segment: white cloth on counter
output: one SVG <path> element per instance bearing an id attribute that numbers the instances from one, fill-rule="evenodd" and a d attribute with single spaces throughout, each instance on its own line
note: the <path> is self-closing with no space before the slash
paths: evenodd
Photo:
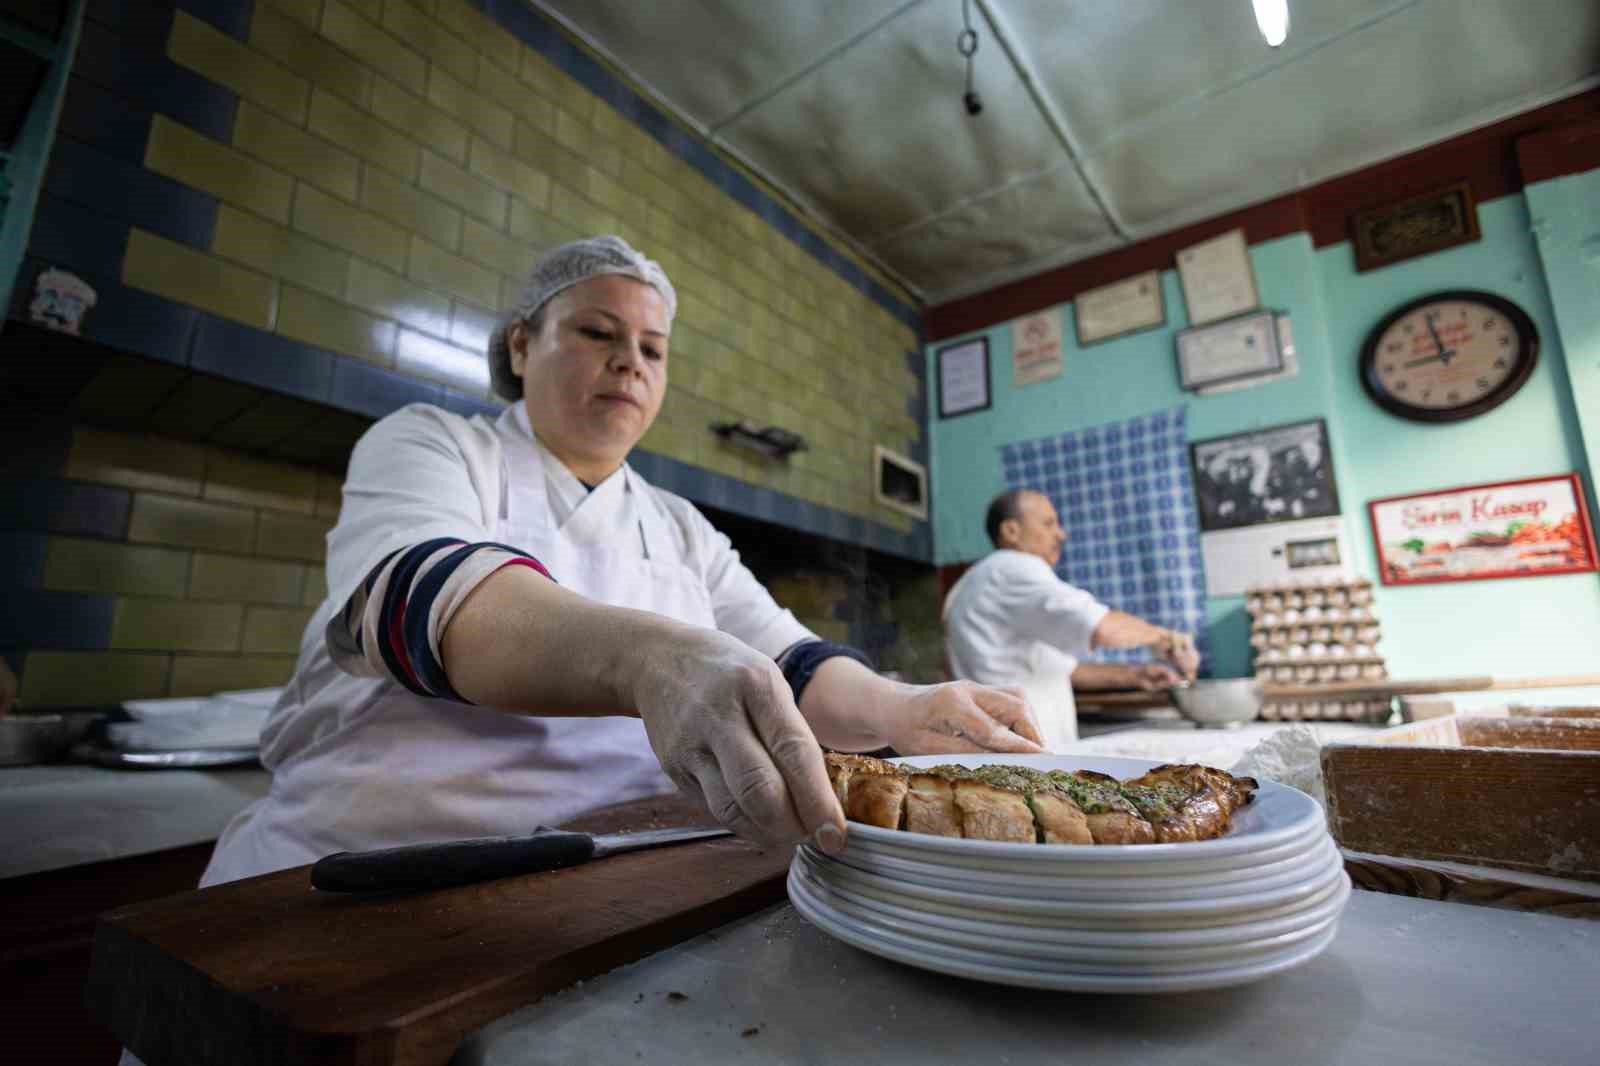
<path id="1" fill-rule="evenodd" d="M 438 537 L 507 544 L 539 560 L 564 587 L 606 604 L 645 610 L 730 633 L 771 657 L 814 635 L 772 600 L 732 547 L 688 501 L 653 487 L 626 465 L 589 491 L 538 442 L 519 403 L 492 422 L 414 404 L 379 421 L 352 452 L 338 524 L 329 534 L 327 572 L 330 594 L 308 624 L 293 677 L 263 731 L 261 759 L 274 773 L 271 795 L 241 814 L 226 830 L 202 884 L 214 884 L 309 862 L 331 852 L 464 837 L 519 834 L 617 802 L 673 791 L 638 719 L 631 717 L 530 717 L 414 694 L 392 680 L 346 674 L 330 659 L 325 626 L 372 569 L 391 552 Z"/>
<path id="2" fill-rule="evenodd" d="M 1079 741 L 1070 747 L 1071 754 L 1090 754 L 1176 763 L 1200 763 L 1261 780 L 1270 780 L 1297 788 L 1326 805 L 1320 767 L 1320 748 L 1330 742 L 1374 734 L 1374 726 L 1352 723 L 1291 724 L 1256 721 L 1231 729 L 1202 729 L 1150 727 L 1115 731 Z"/>
<path id="3" fill-rule="evenodd" d="M 1273 781 L 1293 787 L 1311 796 L 1322 806 L 1326 807 L 1326 793 L 1320 763 L 1320 754 L 1324 739 L 1312 726 L 1296 724 L 1275 730 L 1245 752 L 1229 772 L 1235 775 Z"/>
<path id="4" fill-rule="evenodd" d="M 1059 579 L 1044 558 L 1011 549 L 997 549 L 963 573 L 945 600 L 943 614 L 950 667 L 955 676 L 991 685 L 1021 686 L 1038 720 L 1047 750 L 1057 751 L 1077 738 L 1076 716 L 1070 678 L 1080 659 L 1090 653 L 1094 631 L 1110 609 L 1091 594 Z"/>
<path id="5" fill-rule="evenodd" d="M 125 701 L 121 706 L 135 721 L 109 724 L 105 728 L 107 745 L 122 751 L 157 751 L 258 748 L 261 731 L 273 707 L 283 691 L 282 687 L 221 692 L 208 698 Z"/>

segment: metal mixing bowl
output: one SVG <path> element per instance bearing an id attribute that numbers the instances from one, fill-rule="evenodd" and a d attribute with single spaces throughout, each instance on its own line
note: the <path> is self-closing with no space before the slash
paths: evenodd
<path id="1" fill-rule="evenodd" d="M 1181 715 L 1203 727 L 1218 728 L 1234 728 L 1257 717 L 1263 702 L 1262 682 L 1258 677 L 1195 681 L 1173 686 L 1168 690 L 1173 703 Z"/>

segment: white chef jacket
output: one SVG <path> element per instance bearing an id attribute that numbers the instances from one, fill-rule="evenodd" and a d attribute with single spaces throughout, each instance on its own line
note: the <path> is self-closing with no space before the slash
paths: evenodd
<path id="1" fill-rule="evenodd" d="M 1079 660 L 1091 651 L 1093 632 L 1110 609 L 1084 590 L 1061 581 L 1046 561 L 1031 553 L 999 548 L 966 571 L 947 595 L 943 610 L 948 658 L 955 676 L 984 684 L 1022 687 L 1039 722 L 1046 750 L 1058 750 L 1078 737 L 1070 677 Z"/>
<path id="2" fill-rule="evenodd" d="M 376 564 L 392 551 L 439 537 L 511 545 L 537 558 L 564 587 L 608 604 L 647 610 L 728 632 L 773 658 L 814 635 L 772 600 L 732 547 L 688 501 L 650 485 L 626 464 L 590 491 L 538 442 L 519 403 L 492 422 L 418 404 L 397 411 L 369 429 L 352 454 L 338 523 L 328 536 L 328 595 L 305 630 L 295 672 L 262 732 L 262 762 L 274 772 L 270 794 L 241 813 L 225 830 L 201 884 L 214 884 L 310 862 L 326 854 L 435 840 L 524 833 L 609 804 L 672 791 L 637 717 L 528 717 L 416 694 L 388 678 L 353 676 L 332 663 L 325 634 L 327 624 Z"/>

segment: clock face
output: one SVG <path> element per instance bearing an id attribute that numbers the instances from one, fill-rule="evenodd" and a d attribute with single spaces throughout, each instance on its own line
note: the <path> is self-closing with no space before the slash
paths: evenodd
<path id="1" fill-rule="evenodd" d="M 1480 292 L 1447 292 L 1415 300 L 1392 313 L 1370 333 L 1361 361 L 1363 384 L 1375 401 L 1396 415 L 1428 421 L 1450 421 L 1478 415 L 1505 401 L 1526 381 L 1537 359 L 1538 333 L 1531 320 L 1519 307 L 1500 297 Z"/>

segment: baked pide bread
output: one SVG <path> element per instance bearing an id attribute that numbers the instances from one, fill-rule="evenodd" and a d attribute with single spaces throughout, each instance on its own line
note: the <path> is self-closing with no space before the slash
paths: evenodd
<path id="1" fill-rule="evenodd" d="M 1161 766 L 1127 782 L 1093 771 L 1040 771 L 1018 766 L 992 765 L 976 768 L 948 765 L 919 768 L 906 767 L 865 756 L 827 753 L 825 759 L 832 784 L 848 820 L 885 828 L 950 837 L 1032 843 L 1117 844 L 1169 843 L 1210 839 L 1227 832 L 1232 812 L 1249 803 L 1258 787 L 1255 779 L 1235 777 L 1221 770 L 1193 764 Z"/>

